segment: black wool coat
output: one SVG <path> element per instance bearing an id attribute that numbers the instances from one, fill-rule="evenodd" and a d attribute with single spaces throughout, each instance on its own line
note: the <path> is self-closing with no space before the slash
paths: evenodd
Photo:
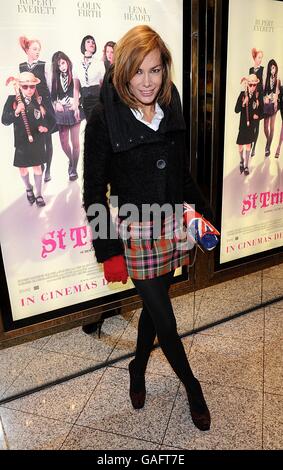
<path id="1" fill-rule="evenodd" d="M 211 210 L 189 172 L 185 135 L 186 128 L 182 113 L 180 99 L 176 87 L 172 84 L 172 98 L 169 106 L 162 106 L 164 117 L 157 132 L 136 119 L 130 109 L 119 98 L 107 74 L 101 91 L 101 101 L 93 111 L 85 130 L 83 203 L 90 222 L 97 213 L 88 213 L 89 208 L 92 204 L 99 203 L 104 205 L 108 214 L 108 225 L 111 226 L 111 221 L 106 194 L 108 183 L 111 188 L 111 196 L 118 196 L 118 206 L 128 203 L 136 205 L 141 212 L 142 204 L 181 204 L 185 201 L 195 205 L 196 209 L 206 217 L 211 219 Z M 119 240 L 114 240 L 110 238 L 108 233 L 107 239 L 98 238 L 93 241 L 97 261 L 102 262 L 111 257 L 123 253 L 123 247 Z"/>

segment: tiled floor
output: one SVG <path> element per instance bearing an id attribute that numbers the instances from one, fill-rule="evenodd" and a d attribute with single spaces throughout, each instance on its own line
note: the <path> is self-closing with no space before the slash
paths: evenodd
<path id="1" fill-rule="evenodd" d="M 212 415 L 212 426 L 209 432 L 200 432 L 192 423 L 184 390 L 159 349 L 153 350 L 146 375 L 147 397 L 145 408 L 138 411 L 132 409 L 128 394 L 128 359 L 121 360 L 112 365 L 25 397 L 0 405 L 0 449 L 94 449 L 98 450 L 127 449 L 155 450 L 163 449 L 283 449 L 283 302 L 281 301 L 182 339 L 194 372 L 201 382 Z M 22 345 L 0 351 L 0 398 L 4 398 L 49 381 L 81 370 L 111 359 L 115 359 L 134 351 L 139 311 L 126 315 L 107 319 L 103 325 L 103 334 L 99 340 L 96 335 L 86 335 L 78 328 Z M 173 299 L 179 332 L 183 333 L 229 316 L 283 294 L 283 264 L 268 270 L 223 283 L 197 292 Z"/>

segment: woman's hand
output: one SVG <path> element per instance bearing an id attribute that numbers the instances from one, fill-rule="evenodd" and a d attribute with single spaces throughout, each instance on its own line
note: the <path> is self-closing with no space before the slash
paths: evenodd
<path id="1" fill-rule="evenodd" d="M 104 273 L 105 279 L 109 282 L 121 282 L 124 284 L 126 284 L 128 277 L 128 273 L 126 264 L 124 256 L 120 255 L 118 255 L 110 258 L 103 263 L 104 269 Z"/>
<path id="2" fill-rule="evenodd" d="M 21 103 L 18 103 L 16 108 L 15 111 L 15 116 L 18 117 L 21 112 L 25 110 L 25 106 L 23 102 L 19 102 Z"/>
<path id="3" fill-rule="evenodd" d="M 40 125 L 38 128 L 38 131 L 41 133 L 47 133 L 48 132 L 48 128 L 47 128 L 44 126 Z"/>
<path id="4" fill-rule="evenodd" d="M 64 108 L 63 106 L 60 102 L 56 102 L 55 107 L 55 111 L 60 112 L 64 112 Z"/>
<path id="5" fill-rule="evenodd" d="M 77 108 L 75 109 L 74 110 L 74 115 L 77 122 L 80 120 L 80 112 L 78 108 Z"/>

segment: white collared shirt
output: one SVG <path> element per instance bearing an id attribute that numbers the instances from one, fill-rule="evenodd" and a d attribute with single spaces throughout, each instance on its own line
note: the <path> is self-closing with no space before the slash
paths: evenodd
<path id="1" fill-rule="evenodd" d="M 91 58 L 88 62 L 89 65 L 87 69 L 88 77 L 88 84 L 86 81 L 85 70 L 84 65 L 85 63 L 83 59 L 78 65 L 73 67 L 73 75 L 74 79 L 79 79 L 81 87 L 88 87 L 97 85 L 101 85 L 105 72 L 105 68 L 104 64 L 102 60 L 96 60 L 95 58 Z"/>
<path id="2" fill-rule="evenodd" d="M 149 122 L 144 119 L 144 115 L 141 109 L 135 110 L 137 109 L 130 108 L 132 112 L 136 119 L 151 128 L 152 130 L 157 131 L 159 128 L 160 123 L 164 116 L 164 112 L 163 111 L 157 102 L 156 101 L 155 108 L 155 113 L 153 118 L 151 122 Z"/>

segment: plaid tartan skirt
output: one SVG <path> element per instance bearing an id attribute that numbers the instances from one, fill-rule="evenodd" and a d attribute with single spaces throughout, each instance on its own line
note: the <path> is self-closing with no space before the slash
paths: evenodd
<path id="1" fill-rule="evenodd" d="M 190 264 L 189 250 L 193 248 L 193 243 L 184 226 L 177 228 L 174 216 L 170 216 L 163 221 L 162 228 L 159 236 L 153 239 L 153 222 L 135 222 L 121 221 L 118 216 L 116 219 L 116 228 L 124 246 L 124 253 L 129 275 L 132 279 L 137 279 L 141 280 L 150 279 L 160 276 L 172 271 L 181 266 Z"/>

